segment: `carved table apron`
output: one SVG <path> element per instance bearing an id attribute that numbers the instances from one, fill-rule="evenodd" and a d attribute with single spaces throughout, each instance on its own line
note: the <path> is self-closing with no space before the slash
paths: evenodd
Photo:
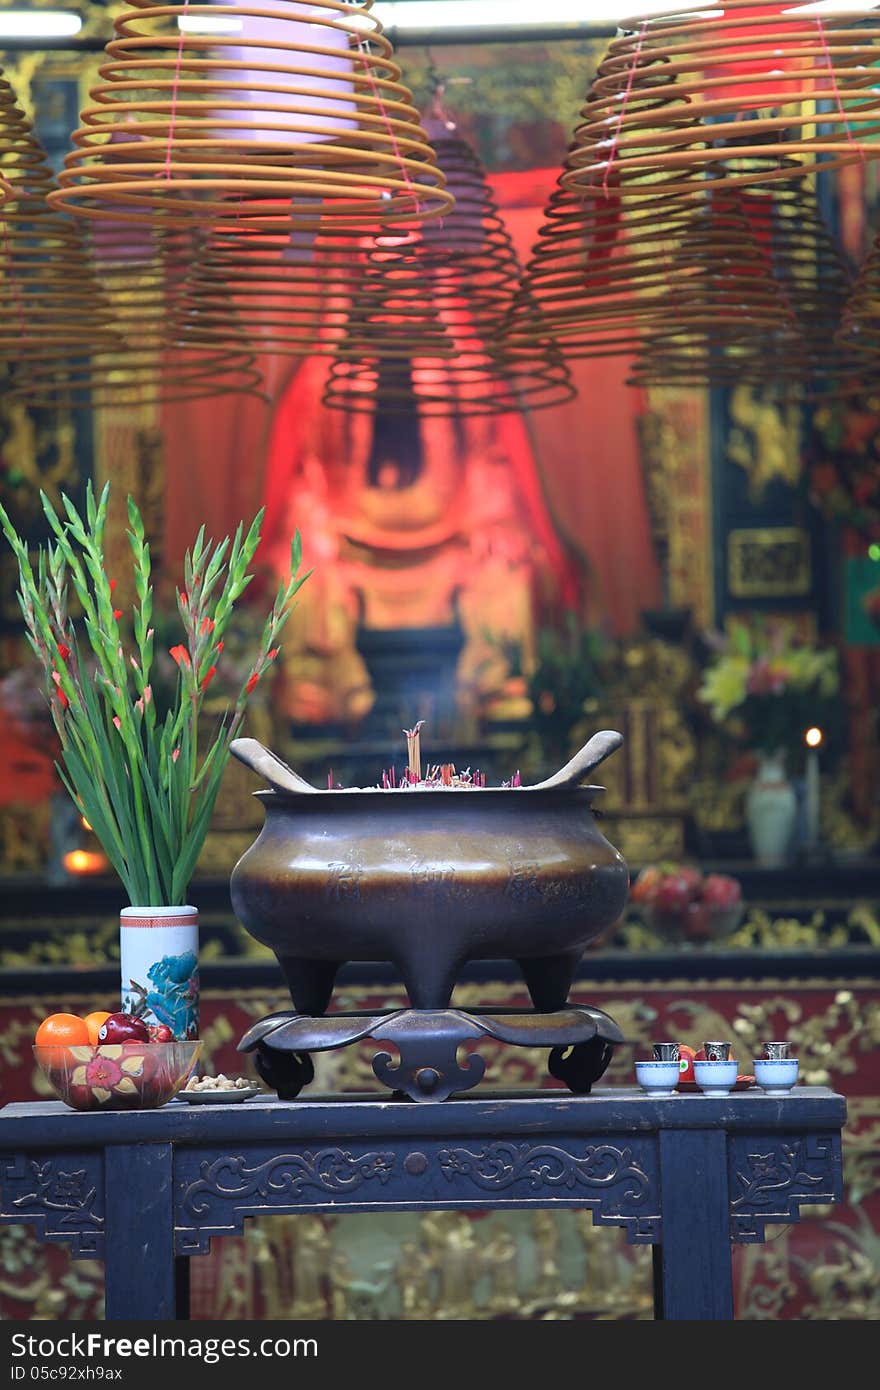
<path id="1" fill-rule="evenodd" d="M 81 1114 L 58 1102 L 12 1103 L 0 1110 L 0 1221 L 31 1223 L 44 1241 L 69 1241 L 75 1256 L 104 1258 L 107 1320 L 170 1319 L 187 1314 L 175 1295 L 187 1256 L 207 1253 L 212 1235 L 242 1234 L 245 1217 L 272 1213 L 517 1208 L 590 1208 L 594 1224 L 623 1226 L 631 1242 L 653 1244 L 656 1313 L 667 1319 L 728 1319 L 732 1317 L 731 1241 L 762 1241 L 766 1222 L 795 1222 L 800 1204 L 837 1202 L 842 1196 L 840 1132 L 846 1117 L 845 1099 L 825 1088 L 799 1087 L 781 1098 L 750 1090 L 715 1099 L 694 1093 L 651 1099 L 639 1091 L 605 1087 L 581 1098 L 562 1091 L 496 1094 L 415 1104 L 371 1096 L 316 1096 L 287 1103 L 270 1097 L 232 1106 L 171 1103 L 157 1110 Z"/>

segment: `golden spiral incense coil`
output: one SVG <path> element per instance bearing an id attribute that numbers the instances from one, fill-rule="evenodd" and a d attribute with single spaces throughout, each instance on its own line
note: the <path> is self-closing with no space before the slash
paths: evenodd
<path id="1" fill-rule="evenodd" d="M 255 390 L 261 379 L 245 342 L 235 340 L 233 319 L 229 318 L 223 331 L 209 336 L 192 315 L 174 309 L 172 263 L 180 267 L 183 247 L 172 257 L 167 236 L 161 249 L 119 222 L 101 224 L 101 241 L 89 244 L 80 225 L 51 208 L 48 198 L 56 185 L 44 154 L 7 81 L 0 76 L 0 171 L 4 196 L 0 208 L 0 364 L 6 368 L 8 389 L 15 397 L 40 405 L 84 406 L 150 399 L 186 399 L 233 389 Z M 187 353 L 172 373 L 165 354 L 174 346 Z"/>
<path id="2" fill-rule="evenodd" d="M 410 248 L 424 282 L 423 292 L 448 341 L 448 350 L 432 353 L 430 342 L 421 335 L 410 334 L 399 370 L 383 363 L 390 354 L 382 347 L 383 317 L 380 313 L 368 330 L 363 321 L 364 291 L 355 296 L 342 343 L 338 344 L 323 398 L 327 406 L 355 411 L 379 410 L 403 413 L 416 407 L 422 416 L 489 415 L 520 409 L 538 409 L 571 399 L 575 394 L 564 358 L 547 330 L 537 333 L 528 345 L 500 345 L 499 333 L 513 303 L 522 271 L 482 168 L 473 150 L 456 134 L 451 120 L 426 119 L 425 125 L 456 203 L 448 218 L 426 225 Z M 381 264 L 378 246 L 368 256 L 369 274 Z"/>
<path id="3" fill-rule="evenodd" d="M 203 218 L 214 224 L 241 222 L 240 199 L 255 230 L 282 230 L 293 222 L 305 228 L 374 230 L 399 223 L 416 224 L 449 211 L 452 203 L 387 40 L 371 10 L 371 0 L 356 6 L 341 0 L 265 0 L 264 5 L 157 5 L 148 0 L 136 0 L 118 18 L 90 105 L 83 110 L 53 201 L 86 216 L 137 219 L 164 213 L 166 222 Z M 126 141 L 109 150 L 108 138 L 122 132 Z M 192 32 L 207 22 L 215 26 L 213 33 Z"/>
<path id="4" fill-rule="evenodd" d="M 239 226 L 222 227 L 206 232 L 201 254 L 192 261 L 187 274 L 187 292 L 190 302 L 197 307 L 205 323 L 222 322 L 232 312 L 253 353 L 258 357 L 280 355 L 331 354 L 342 337 L 349 307 L 363 277 L 364 238 L 354 233 L 329 235 L 299 229 L 259 232 Z"/>
<path id="5" fill-rule="evenodd" d="M 622 205 L 619 199 L 577 194 L 558 186 L 549 199 L 543 225 L 501 333 L 505 344 L 523 349 L 548 330 L 570 359 L 631 354 L 640 346 L 642 330 L 664 309 L 670 257 L 695 214 L 696 202 L 659 193 Z"/>
<path id="6" fill-rule="evenodd" d="M 716 385 L 730 380 L 805 379 L 810 373 L 808 351 L 787 289 L 773 276 L 773 244 L 761 240 L 745 213 L 738 189 L 728 190 L 722 181 L 713 191 L 706 207 L 690 220 L 667 264 L 667 294 L 652 316 L 633 367 L 631 381 L 641 384 L 659 384 L 674 381 Z"/>
<path id="7" fill-rule="evenodd" d="M 880 237 L 878 237 L 857 276 L 845 305 L 840 326 L 834 340 L 831 371 L 839 376 L 857 376 L 862 384 L 870 384 L 875 378 L 880 359 Z"/>
<path id="8" fill-rule="evenodd" d="M 658 346 L 677 371 L 682 353 L 689 375 L 696 361 L 706 365 L 713 377 L 733 361 L 739 368 L 750 355 L 764 361 L 768 345 L 784 341 L 786 370 L 803 371 L 803 354 L 788 286 L 775 277 L 774 249 L 765 243 L 765 228 L 752 225 L 737 198 L 722 179 L 714 184 L 701 180 L 690 195 L 668 193 L 665 179 L 637 199 L 585 189 L 579 196 L 561 183 L 550 198 L 544 223 L 511 314 L 503 330 L 504 341 L 524 345 L 529 341 L 538 314 L 570 358 L 620 355 L 635 359 L 646 354 L 638 375 L 658 368 Z"/>
<path id="9" fill-rule="evenodd" d="M 733 185 L 784 179 L 879 156 L 880 100 L 876 66 L 880 54 L 880 14 L 863 12 L 803 12 L 803 7 L 756 0 L 723 0 L 723 4 L 694 5 L 694 9 L 622 20 L 625 31 L 612 41 L 597 73 L 574 136 L 575 146 L 564 180 L 567 187 L 606 186 L 610 176 L 626 173 L 619 185 L 623 196 L 637 191 L 639 178 L 666 173 L 669 191 L 687 191 L 693 173 L 711 166 Z"/>
<path id="10" fill-rule="evenodd" d="M 15 370 L 17 379 L 38 362 L 45 370 L 65 364 L 72 354 L 82 353 L 95 343 L 111 348 L 118 344 L 111 313 L 90 270 L 87 254 L 77 227 L 47 206 L 47 193 L 53 188 L 52 173 L 43 151 L 8 82 L 0 74 L 0 172 L 4 196 L 0 205 L 0 362 Z"/>
<path id="11" fill-rule="evenodd" d="M 89 240 L 92 264 L 111 315 L 115 339 L 112 351 L 96 341 L 88 356 L 68 362 L 63 372 L 33 371 L 20 392 L 36 402 L 50 394 L 70 405 L 118 405 L 126 403 L 176 402 L 233 392 L 258 393 L 263 381 L 248 340 L 229 303 L 210 316 L 191 298 L 187 280 L 192 260 L 199 257 L 199 234 L 193 229 L 173 229 L 160 233 L 147 226 L 134 230 L 130 223 L 96 223 Z"/>

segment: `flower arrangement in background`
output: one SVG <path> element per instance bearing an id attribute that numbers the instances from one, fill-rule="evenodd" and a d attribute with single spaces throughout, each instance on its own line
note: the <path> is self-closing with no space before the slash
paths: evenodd
<path id="1" fill-rule="evenodd" d="M 138 506 L 128 497 L 129 538 L 136 598 L 128 621 L 114 594 L 118 582 L 105 571 L 103 547 L 110 483 L 97 499 L 89 482 L 83 517 L 65 495 L 60 515 L 43 492 L 40 498 L 53 535 L 32 564 L 27 545 L 0 504 L 0 522 L 19 565 L 18 597 L 29 642 L 39 662 L 51 716 L 60 745 L 59 771 L 65 786 L 94 831 L 134 905 L 172 906 L 185 902 L 189 883 L 208 830 L 232 740 L 239 733 L 252 692 L 277 657 L 279 638 L 304 577 L 296 576 L 302 559 L 299 533 L 292 540 L 290 578 L 281 583 L 235 694 L 206 740 L 202 710 L 206 694 L 222 663 L 226 635 L 236 604 L 253 578 L 249 570 L 260 540 L 261 511 L 245 533 L 242 525 L 216 545 L 201 529 L 184 561 L 184 586 L 176 592 L 182 639 L 169 648 L 178 675 L 170 700 L 159 702 L 152 685 L 155 640 L 150 552 Z M 78 602 L 80 617 L 71 615 L 70 597 Z"/>
<path id="2" fill-rule="evenodd" d="M 869 541 L 880 541 L 880 396 L 872 392 L 842 400 L 831 400 L 822 403 L 813 415 L 813 440 L 808 457 L 808 486 L 811 500 L 828 518 L 848 525 Z"/>
<path id="3" fill-rule="evenodd" d="M 819 646 L 804 639 L 792 621 L 753 619 L 730 619 L 725 636 L 708 638 L 716 653 L 705 671 L 697 695 L 707 706 L 715 722 L 756 752 L 801 751 L 806 730 L 813 725 L 828 728 L 837 723 L 837 694 L 840 682 L 837 649 Z"/>

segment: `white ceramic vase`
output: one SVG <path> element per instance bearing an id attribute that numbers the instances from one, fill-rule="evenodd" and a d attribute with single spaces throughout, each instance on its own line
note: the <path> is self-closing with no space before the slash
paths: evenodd
<path id="1" fill-rule="evenodd" d="M 752 852 L 758 864 L 775 867 L 788 861 L 793 845 L 797 819 L 797 795 L 786 774 L 784 753 L 779 751 L 772 753 L 761 753 L 756 774 L 746 798 L 746 819 Z"/>
<path id="2" fill-rule="evenodd" d="M 131 906 L 122 910 L 120 916 L 121 997 L 123 1012 L 136 1012 L 149 1024 L 164 1024 L 170 1028 L 175 1039 L 184 1040 L 198 1038 L 199 1021 L 198 910 L 193 905 L 174 907 Z"/>

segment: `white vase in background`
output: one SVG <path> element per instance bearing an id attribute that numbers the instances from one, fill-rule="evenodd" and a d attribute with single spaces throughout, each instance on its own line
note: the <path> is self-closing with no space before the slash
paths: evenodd
<path id="1" fill-rule="evenodd" d="M 121 995 L 123 1012 L 137 1013 L 149 1024 L 166 1024 L 177 1040 L 197 1039 L 199 1026 L 198 913 L 195 906 L 184 905 L 176 907 L 134 906 L 123 909 L 120 914 Z"/>
<path id="2" fill-rule="evenodd" d="M 796 827 L 798 806 L 796 793 L 786 774 L 784 752 L 759 753 L 759 766 L 746 798 L 746 819 L 752 852 L 757 862 L 766 866 L 780 865 L 788 861 L 792 849 Z"/>

